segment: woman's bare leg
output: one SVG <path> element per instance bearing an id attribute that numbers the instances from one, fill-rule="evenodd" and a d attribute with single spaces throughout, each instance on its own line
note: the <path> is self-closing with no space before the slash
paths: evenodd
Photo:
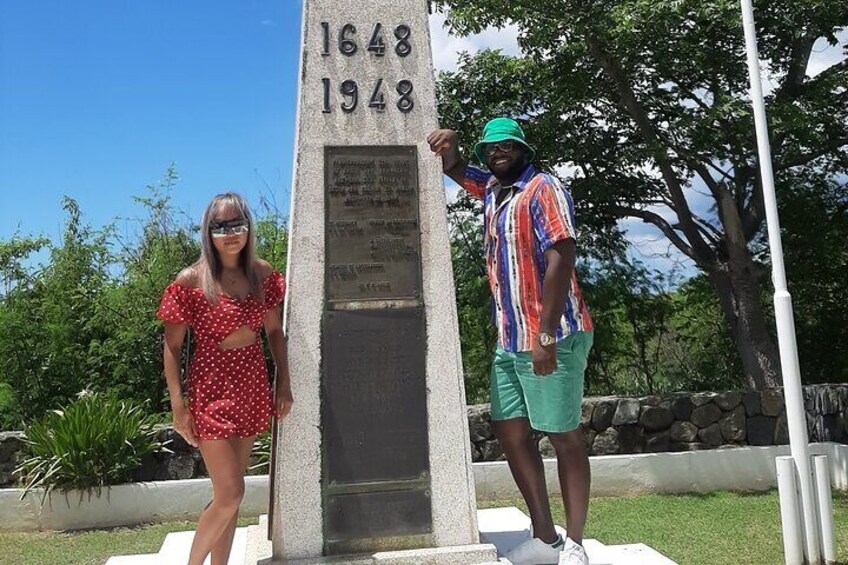
<path id="1" fill-rule="evenodd" d="M 202 565 L 216 543 L 237 514 L 244 492 L 244 470 L 241 464 L 240 439 L 228 439 L 226 440 L 201 440 L 200 449 L 213 486 L 213 500 L 200 516 L 189 557 L 189 565 Z"/>
<path id="2" fill-rule="evenodd" d="M 238 517 L 238 513 L 236 513 L 213 546 L 211 552 L 211 565 L 227 565 L 230 554 Z M 239 443 L 238 447 L 240 460 L 240 467 L 245 474 L 249 464 L 249 460 L 255 438 L 255 436 L 250 437 L 237 440 Z"/>

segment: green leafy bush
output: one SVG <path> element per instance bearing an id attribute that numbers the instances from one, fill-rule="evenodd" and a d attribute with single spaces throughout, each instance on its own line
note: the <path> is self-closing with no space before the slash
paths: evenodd
<path id="1" fill-rule="evenodd" d="M 272 435 L 270 431 L 267 431 L 257 437 L 252 449 L 251 458 L 251 464 L 248 470 L 250 474 L 262 474 L 269 473 L 270 469 L 270 465 L 272 448 Z"/>
<path id="2" fill-rule="evenodd" d="M 34 488 L 45 488 L 45 496 L 55 488 L 87 490 L 128 482 L 134 470 L 138 468 L 143 457 L 161 447 L 155 427 L 157 417 L 146 414 L 142 405 L 118 399 L 112 396 L 84 391 L 78 400 L 63 409 L 50 411 L 46 416 L 30 425 L 25 432 L 31 454 L 17 469 L 26 484 L 25 495 Z"/>

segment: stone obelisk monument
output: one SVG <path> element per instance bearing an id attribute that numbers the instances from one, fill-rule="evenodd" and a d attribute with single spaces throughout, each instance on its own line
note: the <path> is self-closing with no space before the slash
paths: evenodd
<path id="1" fill-rule="evenodd" d="M 427 0 L 305 0 L 288 273 L 289 288 L 285 307 L 294 408 L 277 432 L 274 448 L 270 525 L 274 564 L 353 554 L 395 563 L 416 562 L 463 564 L 496 560 L 494 546 L 479 545 L 443 182 L 439 160 L 431 155 L 424 137 L 437 126 Z"/>

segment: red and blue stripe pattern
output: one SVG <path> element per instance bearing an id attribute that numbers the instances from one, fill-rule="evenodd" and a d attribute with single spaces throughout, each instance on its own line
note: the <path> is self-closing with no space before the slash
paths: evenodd
<path id="1" fill-rule="evenodd" d="M 538 336 L 542 313 L 542 287 L 547 265 L 544 253 L 557 242 L 576 238 L 573 202 L 569 193 L 553 175 L 538 173 L 531 165 L 511 187 L 503 187 L 491 173 L 468 164 L 463 185 L 469 195 L 484 202 L 484 222 L 488 277 L 495 302 L 495 311 L 500 347 L 509 352 L 530 351 Z M 593 330 L 593 324 L 577 282 L 577 274 L 573 272 L 569 293 L 556 334 L 557 341 L 577 332 Z M 497 195 L 504 190 L 512 191 L 496 207 Z"/>

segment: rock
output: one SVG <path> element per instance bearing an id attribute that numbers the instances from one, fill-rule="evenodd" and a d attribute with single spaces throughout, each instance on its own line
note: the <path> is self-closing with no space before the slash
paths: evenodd
<path id="1" fill-rule="evenodd" d="M 842 404 L 840 395 L 838 390 L 831 385 L 822 385 L 818 390 L 816 396 L 816 410 L 819 414 L 826 415 L 834 415 L 841 413 Z"/>
<path id="2" fill-rule="evenodd" d="M 749 391 L 744 393 L 743 398 L 743 403 L 748 417 L 759 415 L 762 413 L 761 394 L 759 391 Z"/>
<path id="3" fill-rule="evenodd" d="M 593 453 L 597 455 L 605 455 L 614 454 L 619 452 L 618 431 L 614 428 L 609 428 L 596 436 L 592 448 Z"/>
<path id="4" fill-rule="evenodd" d="M 504 459 L 504 453 L 500 444 L 497 440 L 485 441 L 481 450 L 482 458 L 483 461 L 495 461 Z"/>
<path id="5" fill-rule="evenodd" d="M 250 475 L 260 475 L 269 473 L 269 462 L 266 461 L 265 463 L 260 465 L 262 459 L 257 456 L 250 456 L 247 474 Z"/>
<path id="6" fill-rule="evenodd" d="M 669 408 L 662 406 L 647 406 L 642 411 L 640 419 L 641 424 L 647 432 L 660 431 L 668 428 L 674 420 L 674 415 Z"/>
<path id="7" fill-rule="evenodd" d="M 156 473 L 155 480 L 168 480 L 189 479 L 194 477 L 195 467 L 195 462 L 193 458 L 190 454 L 180 453 L 175 453 L 166 459 L 164 463 L 159 466 Z"/>
<path id="8" fill-rule="evenodd" d="M 714 423 L 698 431 L 698 437 L 706 444 L 712 446 L 719 446 L 722 442 L 722 435 L 720 426 L 718 423 Z"/>
<path id="9" fill-rule="evenodd" d="M 472 462 L 478 462 L 482 460 L 482 456 L 481 452 L 473 442 L 470 442 L 470 448 L 471 452 Z"/>
<path id="10" fill-rule="evenodd" d="M 11 431 L 9 432 L 0 432 L 0 464 L 11 459 L 14 453 L 21 452 L 29 449 L 25 441 L 25 433 L 18 431 Z"/>
<path id="11" fill-rule="evenodd" d="M 593 455 L 593 444 L 595 439 L 597 435 L 597 432 L 590 428 L 584 430 L 584 441 L 586 450 L 588 454 Z"/>
<path id="12" fill-rule="evenodd" d="M 160 434 L 165 447 L 176 454 L 178 453 L 183 454 L 191 453 L 194 449 L 181 435 L 172 428 L 168 427 L 164 432 L 164 434 Z"/>
<path id="13" fill-rule="evenodd" d="M 730 411 L 737 407 L 742 402 L 742 393 L 737 391 L 732 391 L 721 393 L 715 398 L 715 404 L 725 412 Z"/>
<path id="14" fill-rule="evenodd" d="M 593 414 L 595 407 L 594 403 L 589 400 L 583 400 L 581 407 L 581 424 L 585 428 L 590 428 Z"/>
<path id="15" fill-rule="evenodd" d="M 811 414 L 815 413 L 816 407 L 816 401 L 817 387 L 814 385 L 810 385 L 802 387 L 802 394 L 805 410 L 807 414 Z"/>
<path id="16" fill-rule="evenodd" d="M 776 418 L 768 416 L 755 416 L 747 419 L 747 441 L 749 445 L 759 446 L 772 445 L 775 437 Z"/>
<path id="17" fill-rule="evenodd" d="M 487 441 L 493 439 L 493 435 L 491 423 L 490 405 L 486 404 L 469 406 L 467 410 L 469 426 L 470 439 L 475 442 Z"/>
<path id="18" fill-rule="evenodd" d="M 616 408 L 617 401 L 613 400 L 601 400 L 596 403 L 592 418 L 592 427 L 597 431 L 601 432 L 607 429 L 612 423 Z"/>
<path id="19" fill-rule="evenodd" d="M 786 411 L 784 411 L 777 417 L 774 439 L 774 445 L 789 445 L 788 420 Z M 815 441 L 811 438 L 808 438 L 812 441 Z"/>
<path id="20" fill-rule="evenodd" d="M 645 452 L 650 452 L 652 453 L 669 451 L 670 447 L 670 432 L 667 430 L 658 433 L 648 434 L 645 439 Z"/>
<path id="21" fill-rule="evenodd" d="M 630 425 L 626 426 L 620 426 L 616 428 L 618 435 L 619 453 L 631 454 L 634 453 L 641 453 L 643 449 L 644 432 L 640 426 L 636 425 Z"/>
<path id="22" fill-rule="evenodd" d="M 635 424 L 638 422 L 640 409 L 640 404 L 638 400 L 626 398 L 619 401 L 612 421 L 612 425 L 617 426 Z"/>
<path id="23" fill-rule="evenodd" d="M 549 438 L 546 436 L 541 439 L 538 446 L 541 454 L 544 458 L 556 458 L 556 453 L 555 449 L 551 443 Z"/>
<path id="24" fill-rule="evenodd" d="M 685 421 L 690 419 L 693 407 L 691 402 L 688 396 L 679 395 L 681 396 L 676 396 L 669 401 L 669 407 L 674 415 L 676 420 Z"/>
<path id="25" fill-rule="evenodd" d="M 820 424 L 820 431 L 819 435 L 820 441 L 827 442 L 837 442 L 841 440 L 842 433 L 842 428 L 840 420 L 838 416 L 829 414 L 821 417 Z"/>
<path id="26" fill-rule="evenodd" d="M 726 413 L 719 421 L 722 436 L 726 442 L 741 443 L 745 441 L 746 433 L 746 423 L 745 408 L 737 403 L 736 408 L 730 412 Z"/>
<path id="27" fill-rule="evenodd" d="M 710 403 L 705 405 L 700 405 L 693 410 L 690 421 L 700 428 L 704 428 L 718 421 L 722 415 L 722 411 L 714 404 Z"/>
<path id="28" fill-rule="evenodd" d="M 768 390 L 762 391 L 761 397 L 762 407 L 762 414 L 765 416 L 775 417 L 780 415 L 784 408 L 784 398 L 782 392 L 782 391 L 772 389 Z"/>
<path id="29" fill-rule="evenodd" d="M 653 395 L 640 398 L 639 401 L 642 406 L 658 406 L 662 403 L 662 398 L 656 395 Z"/>
<path id="30" fill-rule="evenodd" d="M 157 471 L 159 468 L 159 463 L 154 454 L 150 453 L 142 457 L 141 464 L 132 474 L 132 480 L 136 482 L 144 482 L 156 480 Z"/>
<path id="31" fill-rule="evenodd" d="M 685 443 L 693 442 L 697 438 L 698 432 L 698 427 L 691 423 L 684 421 L 677 421 L 672 424 L 670 430 L 670 439 L 672 442 Z"/>
<path id="32" fill-rule="evenodd" d="M 696 407 L 702 406 L 707 404 L 714 400 L 718 395 L 712 392 L 705 393 L 696 393 L 691 396 L 691 403 Z"/>

